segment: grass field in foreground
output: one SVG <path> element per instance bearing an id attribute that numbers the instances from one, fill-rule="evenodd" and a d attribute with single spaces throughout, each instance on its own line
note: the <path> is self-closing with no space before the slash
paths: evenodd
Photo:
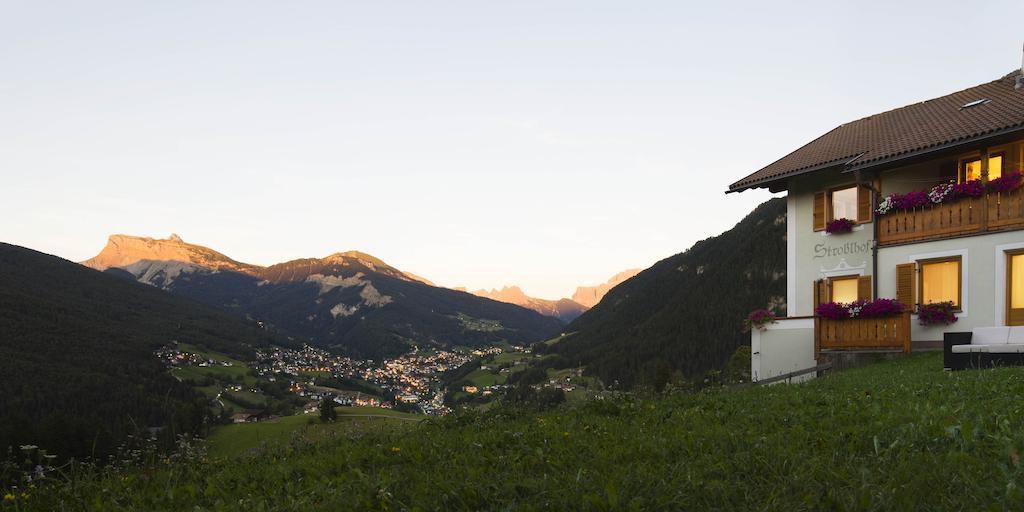
<path id="1" fill-rule="evenodd" d="M 318 414 L 287 416 L 261 422 L 225 425 L 215 428 L 208 438 L 208 452 L 211 457 L 228 457 L 240 455 L 257 448 L 285 444 L 295 439 L 308 442 L 317 441 L 332 433 L 364 432 L 381 430 L 411 423 L 426 418 L 422 416 L 409 414 L 386 409 L 370 407 L 337 407 L 338 418 L 335 422 L 326 424 L 320 421 Z"/>
<path id="2" fill-rule="evenodd" d="M 513 510 L 1019 510 L 1024 508 L 1024 368 L 953 372 L 941 371 L 941 354 L 929 353 L 852 370 L 802 384 L 715 390 L 645 399 L 625 395 L 571 404 L 541 413 L 498 407 L 485 413 L 467 412 L 398 429 L 334 438 L 309 446 L 286 446 L 247 458 L 187 462 L 111 474 L 81 474 L 6 506 L 40 510 L 221 510 Z"/>

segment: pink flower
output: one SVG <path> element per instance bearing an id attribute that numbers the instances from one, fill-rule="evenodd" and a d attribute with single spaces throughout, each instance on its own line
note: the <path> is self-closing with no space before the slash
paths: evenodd
<path id="1" fill-rule="evenodd" d="M 855 224 L 852 220 L 845 218 L 839 218 L 827 223 L 825 231 L 831 234 L 838 234 L 851 232 Z"/>
<path id="2" fill-rule="evenodd" d="M 1008 173 L 998 178 L 993 179 L 988 182 L 989 189 L 994 192 L 1009 192 L 1014 190 L 1020 186 L 1021 182 L 1021 174 L 1018 170 L 1013 172 Z"/>

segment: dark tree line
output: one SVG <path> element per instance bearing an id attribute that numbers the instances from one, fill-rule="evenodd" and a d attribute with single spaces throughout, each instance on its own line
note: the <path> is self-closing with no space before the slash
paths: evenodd
<path id="1" fill-rule="evenodd" d="M 170 446 L 177 434 L 202 434 L 209 420 L 205 399 L 168 373 L 153 351 L 173 340 L 197 345 L 245 360 L 252 360 L 254 346 L 291 343 L 251 324 L 149 286 L 130 282 L 49 255 L 0 243 L 0 419 L 0 455 L 20 445 L 37 445 L 62 459 L 91 457 L 100 459 L 113 453 L 130 436 L 154 436 L 165 446 Z"/>
<path id="2" fill-rule="evenodd" d="M 773 199 L 761 205 L 729 231 L 697 243 L 691 249 L 661 261 L 610 291 L 599 304 L 570 324 L 565 330 L 574 334 L 545 350 L 585 364 L 589 373 L 598 377 L 606 384 L 627 388 L 641 386 L 659 389 L 674 378 L 700 379 L 709 370 L 721 368 L 738 347 L 749 344 L 749 335 L 742 332 L 741 323 L 750 311 L 767 306 L 772 297 L 785 297 L 786 248 L 785 199 Z"/>

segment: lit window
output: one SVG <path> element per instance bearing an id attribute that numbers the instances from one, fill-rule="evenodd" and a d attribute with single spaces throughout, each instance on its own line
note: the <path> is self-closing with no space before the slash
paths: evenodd
<path id="1" fill-rule="evenodd" d="M 1010 309 L 1024 309 L 1024 254 L 1012 254 L 1010 258 Z"/>
<path id="2" fill-rule="evenodd" d="M 833 191 L 831 195 L 832 220 L 840 219 L 844 218 L 852 220 L 857 220 L 857 212 L 858 192 L 856 187 L 842 189 Z"/>
<path id="3" fill-rule="evenodd" d="M 831 278 L 831 301 L 838 303 L 850 303 L 858 300 L 858 276 L 848 276 L 850 277 Z"/>
<path id="4" fill-rule="evenodd" d="M 970 160 L 962 162 L 963 172 L 963 181 L 969 181 L 981 178 L 981 158 Z M 1000 178 L 1002 171 L 1003 155 L 994 155 L 989 157 L 989 179 Z"/>
<path id="5" fill-rule="evenodd" d="M 960 308 L 961 266 L 961 259 L 958 257 L 953 259 L 935 260 L 920 262 L 921 285 L 920 290 L 921 303 L 926 304 L 933 303 L 952 302 L 955 308 Z"/>

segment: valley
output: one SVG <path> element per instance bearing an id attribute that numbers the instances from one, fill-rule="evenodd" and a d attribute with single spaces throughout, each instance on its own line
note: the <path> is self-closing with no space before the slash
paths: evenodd
<path id="1" fill-rule="evenodd" d="M 338 252 L 322 258 L 299 259 L 264 267 L 240 262 L 214 250 L 187 242 L 175 234 L 165 240 L 114 234 L 100 253 L 82 265 L 128 280 L 136 281 L 259 323 L 267 328 L 303 340 L 316 347 L 362 359 L 380 359 L 402 355 L 415 347 L 445 350 L 458 346 L 483 348 L 504 343 L 523 345 L 543 340 L 558 333 L 563 324 L 560 320 L 517 305 L 486 299 L 468 293 L 434 286 L 424 279 L 402 271 L 373 256 L 357 251 Z"/>

